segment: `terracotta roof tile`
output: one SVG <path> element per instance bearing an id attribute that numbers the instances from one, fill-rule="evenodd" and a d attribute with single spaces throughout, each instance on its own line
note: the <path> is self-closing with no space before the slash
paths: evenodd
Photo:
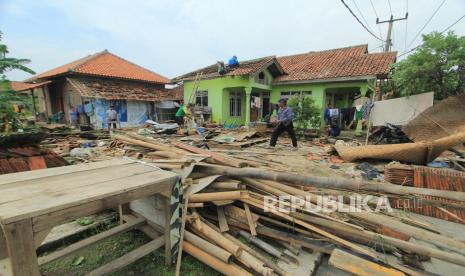
<path id="1" fill-rule="evenodd" d="M 24 91 L 25 91 L 39 87 L 40 87 L 47 84 L 51 82 L 52 81 L 47 81 L 36 83 L 28 83 L 16 81 L 13 81 L 9 84 L 11 84 L 11 89 L 19 92 Z"/>
<path id="2" fill-rule="evenodd" d="M 390 72 L 390 67 L 396 60 L 396 52 L 368 54 L 367 44 L 335 49 L 280 57 L 277 58 L 273 56 L 252 60 L 240 62 L 240 66 L 236 68 L 229 68 L 227 75 L 245 75 L 262 70 L 263 66 L 273 60 L 283 69 L 284 74 L 274 79 L 274 83 L 294 81 L 320 80 L 343 77 L 351 77 L 373 75 L 386 75 Z M 203 72 L 203 78 L 214 78 L 222 76 L 217 73 L 217 65 L 216 64 L 182 75 L 172 81 L 193 80 L 198 72 Z"/>
<path id="3" fill-rule="evenodd" d="M 278 57 L 278 62 L 280 63 L 286 74 L 275 79 L 275 82 L 298 81 L 327 79 L 343 77 L 350 77 L 372 75 L 387 75 L 390 70 L 390 65 L 394 63 L 396 59 L 396 52 L 367 54 L 367 45 L 360 45 L 351 47 L 330 50 L 317 52 L 311 52 L 303 54 L 280 57 Z"/>
<path id="4" fill-rule="evenodd" d="M 43 79 L 57 76 L 69 73 L 90 75 L 113 78 L 117 78 L 150 82 L 165 84 L 169 82 L 168 79 L 160 75 L 117 56 L 105 50 L 101 52 L 85 57 L 43 73 L 36 76 L 32 79 Z"/>
<path id="5" fill-rule="evenodd" d="M 272 56 L 265 57 L 246 61 L 241 61 L 239 67 L 230 68 L 229 66 L 226 66 L 227 72 L 226 74 L 220 75 L 218 72 L 218 68 L 217 63 L 203 68 L 180 76 L 173 79 L 173 81 L 189 80 L 193 80 L 198 73 L 203 72 L 203 79 L 213 78 L 223 76 L 235 76 L 246 75 L 254 73 L 261 71 L 265 67 L 274 61 L 276 61 L 276 57 Z"/>

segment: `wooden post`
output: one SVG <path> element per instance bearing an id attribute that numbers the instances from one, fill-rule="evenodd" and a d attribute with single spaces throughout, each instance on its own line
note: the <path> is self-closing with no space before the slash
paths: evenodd
<path id="1" fill-rule="evenodd" d="M 164 199 L 164 203 L 165 223 L 164 229 L 165 249 L 165 265 L 170 266 L 172 262 L 171 251 L 171 239 L 170 237 L 171 227 L 170 223 L 171 219 L 171 214 L 170 210 L 171 206 L 170 201 L 170 197 Z"/>
<path id="2" fill-rule="evenodd" d="M 13 275 L 18 276 L 39 276 L 40 274 L 36 252 L 36 249 L 34 245 L 34 236 L 32 226 L 32 221 L 30 218 L 2 226 L 7 244 L 8 254 L 10 258 Z"/>

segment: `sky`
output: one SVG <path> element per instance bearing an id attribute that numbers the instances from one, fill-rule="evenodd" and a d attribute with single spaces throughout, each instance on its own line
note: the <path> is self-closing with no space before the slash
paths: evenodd
<path id="1" fill-rule="evenodd" d="M 212 64 L 219 60 L 226 61 L 235 54 L 239 61 L 273 55 L 279 56 L 365 44 L 369 45 L 370 52 L 380 52 L 382 42 L 370 35 L 356 20 L 339 0 L 134 0 L 128 1 L 114 0 L 0 0 L 0 29 L 3 33 L 3 42 L 9 46 L 9 57 L 26 58 L 31 60 L 29 67 L 38 73 L 43 72 L 77 59 L 106 49 L 115 54 L 169 78 Z M 395 22 L 393 29 L 393 49 L 400 54 L 420 44 L 422 37 L 418 33 L 443 0 L 344 0 L 347 4 L 375 35 L 385 39 L 388 24 L 376 24 L 377 15 L 382 20 L 388 19 L 392 13 L 395 18 L 404 16 L 408 9 L 408 20 Z M 443 5 L 422 32 L 441 31 L 465 14 L 465 0 L 446 0 Z M 6 74 L 10 80 L 24 80 L 31 75 L 18 71 L 12 71 Z M 458 35 L 465 36 L 465 18 L 452 28 Z"/>

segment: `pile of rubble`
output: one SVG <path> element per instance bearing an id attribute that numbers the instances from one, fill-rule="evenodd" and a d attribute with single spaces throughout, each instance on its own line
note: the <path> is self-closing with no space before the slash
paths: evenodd
<path id="1" fill-rule="evenodd" d="M 110 148 L 115 151 L 125 149 L 125 154 L 164 169 L 175 171 L 181 176 L 183 187 L 182 198 L 183 206 L 179 252 L 184 251 L 224 274 L 231 275 L 289 275 L 302 268 L 309 271 L 308 254 L 330 255 L 329 264 L 351 273 L 369 275 L 424 275 L 424 262 L 430 259 L 440 260 L 465 267 L 465 245 L 462 241 L 439 232 L 426 223 L 391 209 L 389 203 L 420 200 L 426 208 L 438 207 L 447 210 L 464 210 L 465 194 L 461 189 L 452 190 L 416 185 L 401 185 L 385 182 L 376 182 L 356 178 L 348 179 L 336 175 L 327 177 L 293 171 L 292 157 L 285 151 L 217 149 L 200 148 L 176 139 L 158 139 L 127 132 L 115 136 Z M 461 216 L 449 211 L 449 216 L 462 220 Z M 237 133 L 238 136 L 249 134 Z M 292 153 L 297 156 L 303 153 Z"/>

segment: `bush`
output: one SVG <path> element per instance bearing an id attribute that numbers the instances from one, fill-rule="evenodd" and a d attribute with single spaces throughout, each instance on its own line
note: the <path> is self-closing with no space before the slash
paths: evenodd
<path id="1" fill-rule="evenodd" d="M 287 103 L 289 107 L 291 107 L 295 115 L 294 119 L 294 123 L 296 130 L 299 135 L 303 135 L 306 130 L 311 129 L 319 129 L 321 125 L 321 110 L 315 103 L 315 101 L 312 97 L 308 96 L 295 95 L 289 99 Z"/>

